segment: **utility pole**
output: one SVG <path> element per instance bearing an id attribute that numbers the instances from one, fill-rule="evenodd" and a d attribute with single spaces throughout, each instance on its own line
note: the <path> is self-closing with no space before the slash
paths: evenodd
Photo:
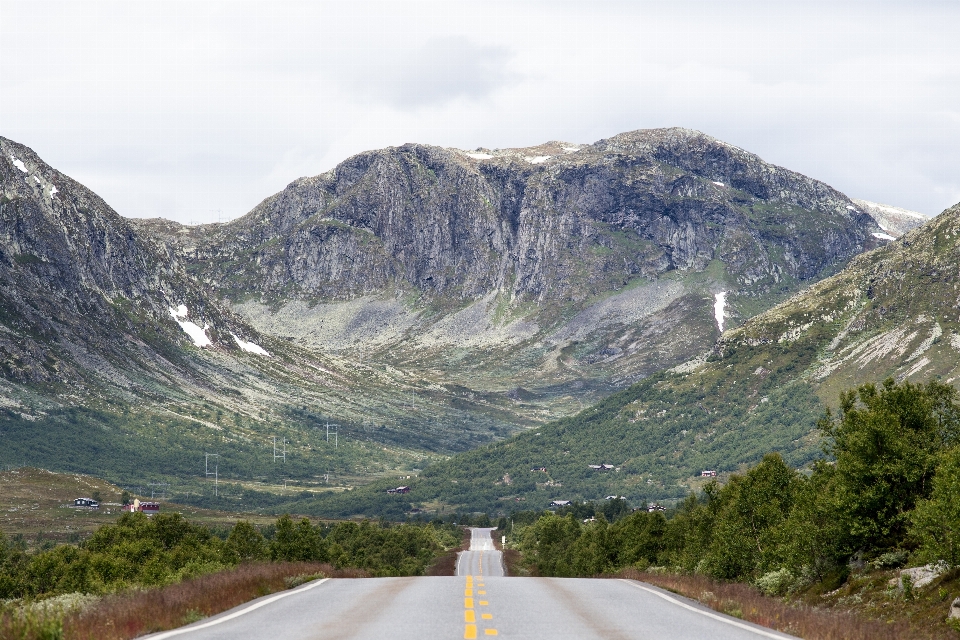
<path id="1" fill-rule="evenodd" d="M 211 475 L 214 475 L 215 481 L 215 497 L 218 497 L 218 464 L 219 454 L 215 454 L 205 453 L 205 476 L 208 477 Z M 215 468 L 213 472 L 209 472 L 209 461 L 210 457 L 215 458 Z"/>
<path id="2" fill-rule="evenodd" d="M 339 424 L 332 424 L 327 421 L 326 426 L 326 442 L 329 442 L 330 431 L 330 427 L 332 426 L 337 428 L 334 433 L 335 437 L 335 448 L 338 448 L 338 440 Z"/>
<path id="3" fill-rule="evenodd" d="M 276 440 L 276 436 L 273 436 L 273 458 L 275 462 L 278 458 L 282 459 L 285 464 L 285 436 L 282 440 L 282 449 L 281 453 L 277 454 Z"/>
<path id="4" fill-rule="evenodd" d="M 155 499 L 154 498 L 154 487 L 163 487 L 163 499 L 165 499 L 166 489 L 169 485 L 169 483 L 148 483 L 151 488 L 151 500 Z"/>

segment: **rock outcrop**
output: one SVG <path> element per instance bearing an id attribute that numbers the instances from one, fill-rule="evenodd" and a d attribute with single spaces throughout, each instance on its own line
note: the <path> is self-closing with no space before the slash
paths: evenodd
<path id="1" fill-rule="evenodd" d="M 553 143 L 536 148 L 476 153 L 412 144 L 359 154 L 324 175 L 299 179 L 232 224 L 175 229 L 158 222 L 140 222 L 141 227 L 167 239 L 200 278 L 228 297 L 341 300 L 398 288 L 415 289 L 430 298 L 478 299 L 492 291 L 507 291 L 513 300 L 580 301 L 599 291 L 614 290 L 636 277 L 656 278 L 670 272 L 701 272 L 718 260 L 731 286 L 760 294 L 835 270 L 851 257 L 878 244 L 879 226 L 842 194 L 815 180 L 763 162 L 760 158 L 695 131 L 670 129 L 631 132 L 582 147 Z"/>

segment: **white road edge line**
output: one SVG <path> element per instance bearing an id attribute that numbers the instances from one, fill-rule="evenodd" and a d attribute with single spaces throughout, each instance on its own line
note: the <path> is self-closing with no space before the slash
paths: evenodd
<path id="1" fill-rule="evenodd" d="M 759 635 L 778 640 L 785 640 L 793 638 L 791 636 L 777 632 L 770 631 L 770 632 L 737 621 L 725 616 L 706 611 L 690 605 L 668 595 L 647 587 L 637 582 L 626 579 L 620 579 L 624 582 L 689 610 L 725 623 L 734 626 L 747 630 Z"/>
<path id="2" fill-rule="evenodd" d="M 160 640 L 210 627 L 235 618 L 245 614 L 283 598 L 300 593 L 313 588 L 329 580 L 329 578 L 324 578 L 318 580 L 312 581 L 306 585 L 297 589 L 286 591 L 251 605 L 243 609 L 226 616 L 199 625 L 182 628 L 160 633 L 161 634 L 146 636 L 151 640 Z"/>

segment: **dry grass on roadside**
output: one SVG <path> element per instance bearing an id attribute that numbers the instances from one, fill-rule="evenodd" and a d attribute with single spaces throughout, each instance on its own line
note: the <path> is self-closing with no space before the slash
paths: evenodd
<path id="1" fill-rule="evenodd" d="M 960 638 L 960 634 L 945 637 L 942 630 L 926 632 L 913 628 L 907 622 L 883 622 L 863 619 L 850 612 L 817 608 L 806 605 L 793 605 L 776 598 L 765 596 L 750 585 L 719 582 L 704 576 L 641 572 L 633 569 L 626 569 L 611 577 L 627 578 L 646 582 L 701 602 L 717 611 L 809 640 L 942 640 L 949 637 Z"/>
<path id="2" fill-rule="evenodd" d="M 81 613 L 70 615 L 64 620 L 63 637 L 68 640 L 126 640 L 148 633 L 175 628 L 224 611 L 261 596 L 280 591 L 306 581 L 305 577 L 363 577 L 368 575 L 358 570 L 335 570 L 330 564 L 308 563 L 253 563 L 232 570 L 207 575 L 163 588 L 123 593 L 106 597 L 97 605 Z"/>
<path id="3" fill-rule="evenodd" d="M 469 549 L 470 543 L 471 533 L 469 529 L 464 529 L 464 533 L 462 538 L 460 547 L 443 553 L 426 569 L 424 575 L 429 576 L 452 576 L 456 575 L 456 567 L 458 552 Z"/>

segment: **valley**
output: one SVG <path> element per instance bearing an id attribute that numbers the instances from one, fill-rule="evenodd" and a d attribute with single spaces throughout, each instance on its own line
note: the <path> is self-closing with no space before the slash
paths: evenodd
<path id="1" fill-rule="evenodd" d="M 661 129 L 626 133 L 588 145 L 552 142 L 533 148 L 465 151 L 414 144 L 359 154 L 320 176 L 299 179 L 235 222 L 189 226 L 162 220 L 124 219 L 93 194 L 12 141 L 0 140 L 3 151 L 2 328 L 2 462 L 97 474 L 117 482 L 170 481 L 183 496 L 204 503 L 213 496 L 203 471 L 204 453 L 219 453 L 220 477 L 236 500 L 281 509 L 277 488 L 287 483 L 359 506 L 350 489 L 373 482 L 372 489 L 418 475 L 456 453 L 505 446 L 586 418 L 595 403 L 673 384 L 663 371 L 715 352 L 722 319 L 724 334 L 878 246 L 923 217 L 854 201 L 827 186 L 693 130 Z M 675 450 L 654 433 L 643 435 L 646 462 L 614 455 L 632 479 L 635 498 L 678 496 L 692 468 L 753 460 L 772 445 L 790 441 L 800 465 L 816 447 L 806 436 L 819 408 L 816 395 L 784 388 L 773 375 L 770 393 L 790 395 L 794 414 L 777 412 L 780 426 L 770 429 L 761 410 L 733 458 L 722 434 L 690 460 L 663 462 Z M 663 428 L 684 424 L 690 411 L 666 407 L 652 410 Z M 530 458 L 560 469 L 550 437 Z M 438 492 L 415 508 L 468 506 Z M 571 470 L 606 451 L 592 445 L 573 454 Z M 720 414 L 722 400 L 709 398 L 703 416 Z M 717 316 L 718 294 L 726 302 Z"/>

